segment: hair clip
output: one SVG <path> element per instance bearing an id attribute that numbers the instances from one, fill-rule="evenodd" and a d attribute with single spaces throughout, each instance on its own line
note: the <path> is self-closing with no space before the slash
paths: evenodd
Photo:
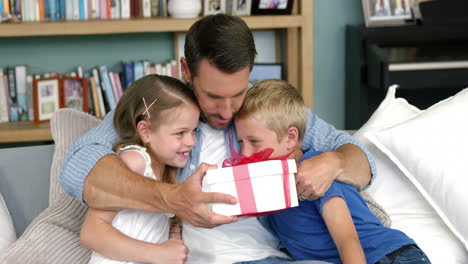
<path id="1" fill-rule="evenodd" d="M 146 110 L 143 112 L 143 116 L 146 112 L 148 116 L 148 118 L 152 118 L 150 116 L 149 108 L 159 99 L 157 97 L 148 107 L 147 105 L 144 96 L 143 99 L 144 105 Z"/>

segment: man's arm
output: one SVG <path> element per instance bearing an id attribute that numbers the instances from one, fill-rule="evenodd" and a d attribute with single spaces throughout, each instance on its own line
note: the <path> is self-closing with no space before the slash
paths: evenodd
<path id="1" fill-rule="evenodd" d="M 320 155 L 316 156 L 304 161 L 299 165 L 296 179 L 298 191 L 302 196 L 312 200 L 322 196 L 327 191 L 334 179 L 356 186 L 358 189 L 362 189 L 369 184 L 372 175 L 375 175 L 375 164 L 368 150 L 351 136 L 343 131 L 339 131 L 316 116 L 312 112 L 308 111 L 307 129 L 302 148 L 305 151 L 311 149 L 324 152 Z"/>
<path id="2" fill-rule="evenodd" d="M 208 203 L 228 203 L 232 204 L 237 202 L 235 198 L 229 195 L 217 193 L 201 193 L 201 182 L 205 173 L 210 167 L 203 164 L 191 177 L 181 184 L 168 184 L 144 178 L 131 171 L 111 149 L 118 138 L 112 123 L 113 116 L 111 111 L 99 126 L 89 132 L 74 143 L 63 165 L 60 176 L 60 182 L 66 192 L 77 199 L 92 207 L 107 210 L 133 209 L 157 212 L 170 212 L 175 214 L 195 226 L 206 227 L 214 227 L 221 224 L 232 223 L 236 218 L 215 214 L 208 208 Z"/>

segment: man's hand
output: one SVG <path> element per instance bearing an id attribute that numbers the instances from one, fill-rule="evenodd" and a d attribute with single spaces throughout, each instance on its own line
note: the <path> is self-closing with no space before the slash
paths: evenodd
<path id="1" fill-rule="evenodd" d="M 323 196 L 337 176 L 342 173 L 342 163 L 340 153 L 336 152 L 326 152 L 301 162 L 298 166 L 298 171 L 296 175 L 296 183 L 298 196 L 300 200 L 314 200 Z"/>
<path id="2" fill-rule="evenodd" d="M 237 204 L 237 199 L 231 195 L 220 193 L 205 193 L 201 191 L 202 180 L 207 170 L 216 168 L 216 165 L 208 165 L 203 162 L 194 174 L 181 184 L 174 185 L 174 189 L 167 193 L 165 201 L 168 207 L 170 212 L 175 214 L 194 226 L 199 227 L 212 228 L 224 224 L 228 224 L 236 221 L 237 217 L 220 215 L 215 213 L 208 208 L 208 203 L 218 203 Z"/>

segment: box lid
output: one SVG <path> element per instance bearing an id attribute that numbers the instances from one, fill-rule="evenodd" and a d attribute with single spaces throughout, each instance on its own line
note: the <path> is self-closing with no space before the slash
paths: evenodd
<path id="1" fill-rule="evenodd" d="M 281 160 L 269 160 L 260 162 L 247 164 L 243 165 L 235 166 L 234 167 L 238 167 L 247 166 L 249 174 L 247 175 L 239 175 L 238 179 L 243 179 L 268 176 L 273 175 L 283 174 L 283 166 Z M 233 167 L 222 168 L 213 170 L 208 170 L 203 180 L 203 184 L 214 184 L 224 182 L 231 182 L 234 180 L 233 173 Z M 292 159 L 286 160 L 288 167 L 288 172 L 289 174 L 297 172 L 296 162 Z"/>

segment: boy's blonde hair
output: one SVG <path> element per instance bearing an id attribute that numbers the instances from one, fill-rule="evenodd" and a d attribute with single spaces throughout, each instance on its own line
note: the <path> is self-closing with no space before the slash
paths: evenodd
<path id="1" fill-rule="evenodd" d="M 264 122 L 268 129 L 272 130 L 277 136 L 278 140 L 284 137 L 287 132 L 288 128 L 293 126 L 298 129 L 298 147 L 302 146 L 303 137 L 305 132 L 307 119 L 307 111 L 302 97 L 294 87 L 285 81 L 277 80 L 265 80 L 255 84 L 252 88 L 248 90 L 243 105 L 238 113 L 237 118 L 242 119 L 247 117 L 251 117 Z"/>

